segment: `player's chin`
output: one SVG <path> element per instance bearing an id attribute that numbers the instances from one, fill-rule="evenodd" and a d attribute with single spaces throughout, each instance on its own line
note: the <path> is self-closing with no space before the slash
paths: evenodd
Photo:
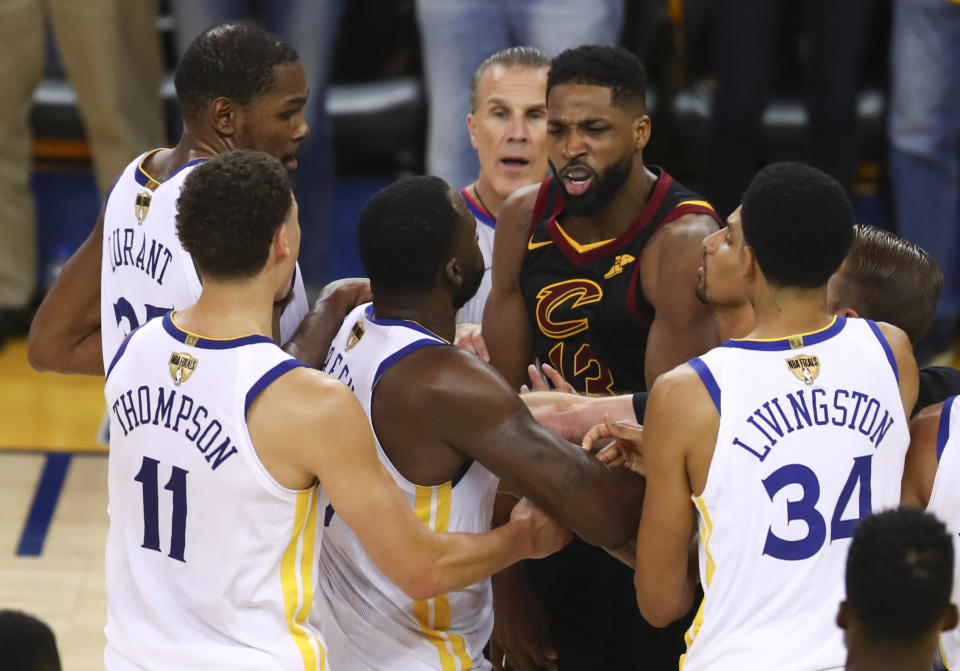
<path id="1" fill-rule="evenodd" d="M 282 157 L 281 162 L 285 168 L 289 171 L 293 171 L 297 169 L 298 165 L 298 160 L 294 155 L 290 154 Z"/>

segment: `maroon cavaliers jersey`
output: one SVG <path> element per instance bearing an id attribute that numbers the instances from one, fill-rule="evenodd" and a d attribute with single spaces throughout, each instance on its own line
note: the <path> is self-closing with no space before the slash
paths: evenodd
<path id="1" fill-rule="evenodd" d="M 646 166 L 658 176 L 646 205 L 628 229 L 617 239 L 582 246 L 568 236 L 556 222 L 564 207 L 563 183 L 551 177 L 541 185 L 533 213 L 527 248 L 520 274 L 520 287 L 534 331 L 534 351 L 539 361 L 551 363 L 578 391 L 591 395 L 607 395 L 645 390 L 644 361 L 647 338 L 654 314 L 653 306 L 644 298 L 640 281 L 640 265 L 645 245 L 661 227 L 686 214 L 697 213 L 708 215 L 720 221 L 710 204 L 682 185 L 659 167 Z"/>

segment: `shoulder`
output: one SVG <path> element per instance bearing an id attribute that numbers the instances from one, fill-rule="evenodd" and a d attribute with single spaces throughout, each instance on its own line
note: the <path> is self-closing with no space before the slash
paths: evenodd
<path id="1" fill-rule="evenodd" d="M 519 188 L 508 197 L 502 206 L 498 218 L 497 230 L 504 228 L 512 229 L 517 228 L 525 233 L 528 231 L 540 190 L 543 182 Z"/>
<path id="2" fill-rule="evenodd" d="M 720 226 L 716 219 L 706 214 L 694 212 L 689 212 L 669 221 L 659 229 L 651 240 L 650 245 L 691 246 L 701 247 L 704 238 L 719 230 Z"/>
<path id="3" fill-rule="evenodd" d="M 716 414 L 716 407 L 702 377 L 689 361 L 657 377 L 649 393 L 647 404 L 647 414 L 655 407 L 668 409 L 672 412 L 687 412 L 702 403 L 704 409 Z"/>
<path id="4" fill-rule="evenodd" d="M 306 426 L 325 425 L 343 420 L 344 416 L 363 412 L 356 398 L 349 388 L 325 373 L 305 366 L 298 366 L 282 375 L 267 386 L 251 406 L 250 417 L 265 417 L 269 422 L 279 426 Z"/>

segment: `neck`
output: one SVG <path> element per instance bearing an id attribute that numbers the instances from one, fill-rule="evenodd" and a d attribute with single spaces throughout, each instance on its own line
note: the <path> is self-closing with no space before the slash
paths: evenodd
<path id="1" fill-rule="evenodd" d="M 932 661 L 936 655 L 937 641 L 935 636 L 932 640 L 925 640 L 920 644 L 908 643 L 892 644 L 885 642 L 871 642 L 863 641 L 861 645 L 854 645 L 849 648 L 845 671 L 929 671 Z"/>
<path id="2" fill-rule="evenodd" d="M 755 321 L 754 309 L 750 303 L 745 303 L 737 306 L 714 306 L 713 311 L 717 324 L 721 342 L 734 338 L 742 338 L 752 331 Z"/>
<path id="3" fill-rule="evenodd" d="M 455 320 L 456 314 L 449 294 L 436 291 L 430 291 L 410 293 L 397 293 L 373 289 L 374 316 L 378 318 L 410 320 L 417 323 L 449 342 L 453 342 L 455 335 Z"/>
<path id="4" fill-rule="evenodd" d="M 231 339 L 255 334 L 272 337 L 272 311 L 275 292 L 270 286 L 254 278 L 236 282 L 224 282 L 205 280 L 200 299 L 192 306 L 175 314 L 176 324 L 183 329 L 202 336 L 215 339 Z"/>
<path id="5" fill-rule="evenodd" d="M 468 187 L 477 203 L 491 215 L 495 220 L 499 215 L 500 209 L 508 194 L 504 195 L 499 194 L 485 178 L 481 170 L 481 173 L 476 181 Z"/>
<path id="6" fill-rule="evenodd" d="M 657 179 L 656 175 L 644 167 L 642 160 L 636 159 L 630 177 L 604 209 L 589 217 L 574 217 L 568 213 L 561 214 L 565 228 L 581 245 L 617 238 L 627 230 L 647 205 L 652 188 Z"/>
<path id="7" fill-rule="evenodd" d="M 209 158 L 225 152 L 235 148 L 230 138 L 217 135 L 208 136 L 194 133 L 186 126 L 176 146 L 171 149 L 156 153 L 150 159 L 149 169 L 151 174 L 154 178 L 162 181 L 168 178 L 173 171 L 184 164 L 199 158 Z"/>
<path id="8" fill-rule="evenodd" d="M 835 317 L 827 308 L 825 287 L 811 289 L 789 288 L 779 288 L 764 285 L 750 298 L 755 314 L 755 325 L 747 337 L 754 338 L 779 338 L 818 330 L 827 326 Z"/>

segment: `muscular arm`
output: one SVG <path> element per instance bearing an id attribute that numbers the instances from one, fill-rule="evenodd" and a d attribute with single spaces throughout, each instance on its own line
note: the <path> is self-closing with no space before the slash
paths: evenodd
<path id="1" fill-rule="evenodd" d="M 506 379 L 515 391 L 526 382 L 526 366 L 532 362 L 532 333 L 519 283 L 520 272 L 528 240 L 531 217 L 539 186 L 533 185 L 518 190 L 507 199 L 501 210 L 495 233 L 492 272 L 492 287 L 484 310 L 482 332 L 487 348 L 490 362 Z"/>
<path id="2" fill-rule="evenodd" d="M 412 599 L 425 599 L 474 584 L 520 559 L 544 554 L 544 543 L 529 519 L 516 519 L 490 532 L 479 534 L 433 532 L 417 518 L 401 492 L 378 459 L 366 415 L 349 389 L 318 371 L 301 368 L 282 376 L 259 396 L 248 413 L 249 432 L 258 453 L 270 473 L 284 486 L 302 489 L 319 479 L 337 512 L 355 532 L 374 563 Z M 548 553 L 560 545 L 551 541 Z"/>
<path id="3" fill-rule="evenodd" d="M 716 221 L 703 214 L 687 214 L 663 227 L 653 238 L 644 252 L 641 270 L 641 285 L 644 295 L 654 308 L 655 314 L 648 336 L 645 360 L 645 375 L 648 390 L 659 375 L 686 361 L 720 344 L 715 321 L 708 307 L 695 297 L 696 269 L 701 265 L 703 238 L 719 229 Z"/>
<path id="4" fill-rule="evenodd" d="M 523 394 L 521 397 L 535 419 L 543 426 L 566 439 L 576 443 L 581 442 L 591 427 L 603 423 L 605 417 L 614 422 L 622 419 L 637 420 L 632 395 L 600 397 L 591 397 L 556 391 L 539 391 Z"/>
<path id="5" fill-rule="evenodd" d="M 41 304 L 31 325 L 28 340 L 28 360 L 35 370 L 103 376 L 104 372 L 101 338 L 100 287 L 104 212 L 102 208 L 95 226 L 90 234 L 63 267 L 57 279 Z"/>
<path id="6" fill-rule="evenodd" d="M 644 490 L 644 479 L 627 470 L 607 467 L 576 445 L 569 443 L 537 424 L 516 392 L 489 365 L 457 347 L 427 347 L 408 355 L 383 376 L 374 397 L 374 426 L 390 426 L 389 436 L 381 435 L 381 443 L 401 472 L 409 472 L 393 455 L 407 459 L 416 452 L 409 445 L 420 445 L 416 458 L 427 465 L 449 452 L 473 458 L 500 477 L 504 488 L 530 499 L 589 543 L 614 549 L 633 539 L 636 532 Z"/>
<path id="7" fill-rule="evenodd" d="M 347 314 L 359 304 L 370 301 L 372 297 L 368 278 L 345 278 L 326 285 L 315 302 L 313 310 L 306 315 L 297 330 L 283 348 L 288 353 L 316 369 L 322 366 L 330 348 L 331 344 Z"/>
<path id="8" fill-rule="evenodd" d="M 704 448 L 715 443 L 719 418 L 708 392 L 690 366 L 682 366 L 662 376 L 651 391 L 645 416 L 644 435 L 644 462 L 648 480 L 648 487 L 637 537 L 635 582 L 638 606 L 645 619 L 655 626 L 665 626 L 689 611 L 694 597 L 694 583 L 688 579 L 688 550 L 696 519 L 691 497 L 694 491 L 702 491 L 712 453 Z"/>
<path id="9" fill-rule="evenodd" d="M 940 403 L 923 409 L 911 422 L 910 427 L 911 442 L 906 457 L 902 482 L 901 497 L 901 505 L 926 508 L 930 499 L 938 465 L 937 456 L 937 446 L 939 423 L 944 404 Z"/>

